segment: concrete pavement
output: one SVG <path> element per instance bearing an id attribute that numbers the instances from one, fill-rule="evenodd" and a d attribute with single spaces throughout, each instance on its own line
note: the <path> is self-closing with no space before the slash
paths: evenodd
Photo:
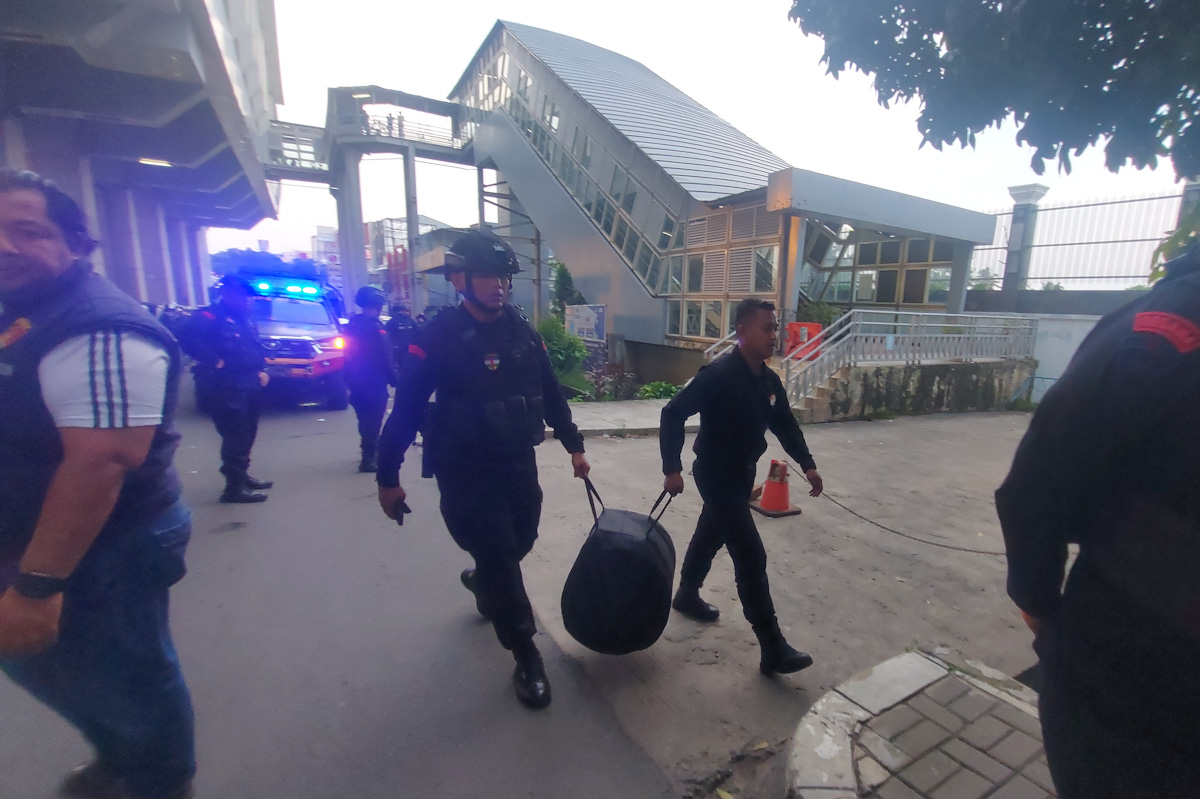
<path id="1" fill-rule="evenodd" d="M 206 419 L 184 414 L 184 444 L 177 459 L 195 519 L 189 574 L 173 593 L 173 628 L 196 706 L 199 762 L 197 799 L 280 799 L 480 797 L 669 797 L 669 782 L 646 754 L 625 734 L 603 695 L 547 636 L 538 635 L 556 696 L 550 710 L 535 713 L 520 706 L 511 692 L 512 659 L 498 645 L 456 577 L 471 560 L 454 546 L 437 515 L 437 490 L 432 481 L 418 481 L 419 457 L 405 467 L 415 513 L 402 530 L 379 513 L 372 476 L 356 474 L 353 412 L 273 411 L 263 421 L 252 472 L 278 483 L 265 505 L 218 505 L 217 438 Z M 89 758 L 89 751 L 74 731 L 5 680 L 0 682 L 0 795 L 4 799 L 48 798 L 67 769 Z"/>

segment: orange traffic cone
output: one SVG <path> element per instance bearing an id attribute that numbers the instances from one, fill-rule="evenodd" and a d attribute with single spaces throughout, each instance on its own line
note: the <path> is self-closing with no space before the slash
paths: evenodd
<path id="1" fill-rule="evenodd" d="M 767 480 L 760 490 L 756 489 L 753 493 L 750 504 L 751 508 L 769 517 L 775 518 L 785 516 L 796 515 L 802 512 L 800 508 L 791 504 L 790 500 L 788 478 L 788 462 L 772 460 Z"/>

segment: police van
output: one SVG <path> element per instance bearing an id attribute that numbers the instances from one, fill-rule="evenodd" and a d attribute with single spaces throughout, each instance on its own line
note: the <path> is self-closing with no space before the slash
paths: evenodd
<path id="1" fill-rule="evenodd" d="M 243 274 L 260 294 L 252 300 L 251 316 L 257 327 L 266 354 L 266 369 L 273 392 L 285 392 L 299 401 L 317 401 L 328 409 L 340 410 L 348 407 L 348 394 L 344 370 L 345 339 L 342 329 L 343 320 L 338 317 L 329 287 L 316 280 L 271 274 Z"/>

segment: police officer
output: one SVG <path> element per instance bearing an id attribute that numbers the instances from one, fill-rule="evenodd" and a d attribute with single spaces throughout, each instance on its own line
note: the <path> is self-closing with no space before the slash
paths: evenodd
<path id="1" fill-rule="evenodd" d="M 261 405 L 261 391 L 269 382 L 265 367 L 265 353 L 250 313 L 252 298 L 258 295 L 251 283 L 238 275 L 227 275 L 217 285 L 219 301 L 194 313 L 181 334 L 181 343 L 188 354 L 195 359 L 212 384 L 213 408 L 212 418 L 221 437 L 221 471 L 227 483 L 219 501 L 225 503 L 256 503 L 266 501 L 267 495 L 258 490 L 272 488 L 273 481 L 259 480 L 249 475 L 250 455 L 257 434 Z"/>
<path id="2" fill-rule="evenodd" d="M 79 729 L 96 751 L 96 761 L 75 770 L 62 785 L 61 795 L 139 799 L 189 798 L 195 769 L 193 709 L 168 626 L 169 587 L 183 576 L 191 519 L 172 460 L 180 439 L 172 424 L 182 363 L 176 340 L 133 299 L 92 269 L 87 257 L 95 245 L 78 204 L 50 182 L 30 172 L 0 169 L 0 454 L 0 667 L 12 680 Z M 45 744 L 29 737 L 29 747 Z"/>
<path id="3" fill-rule="evenodd" d="M 465 302 L 439 315 L 419 331 L 400 378 L 394 408 L 382 433 L 378 477 L 380 505 L 389 517 L 400 520 L 406 494 L 398 480 L 404 453 L 413 441 L 431 392 L 437 390 L 424 447 L 425 475 L 437 477 L 443 518 L 454 541 L 474 558 L 475 568 L 462 573 L 463 584 L 475 594 L 478 611 L 492 622 L 499 641 L 515 657 L 514 688 L 519 701 L 532 708 L 545 708 L 551 701 L 550 685 L 533 638 L 536 631 L 532 609 L 524 588 L 520 564 L 536 539 L 542 499 L 534 448 L 543 439 L 546 421 L 570 454 L 575 476 L 584 477 L 590 472 L 581 435 L 574 424 L 539 335 L 506 301 L 512 275 L 520 270 L 512 248 L 490 232 L 474 230 L 458 239 L 448 251 L 445 271 Z"/>
<path id="4" fill-rule="evenodd" d="M 411 316 L 409 309 L 405 304 L 397 303 L 391 306 L 391 316 L 385 327 L 393 350 L 393 360 L 398 369 L 408 352 L 409 345 L 413 343 L 418 326 Z"/>
<path id="5" fill-rule="evenodd" d="M 1184 799 L 1200 792 L 1200 682 L 1195 675 L 1200 658 L 1200 247 L 1195 245 L 1166 265 L 1166 276 L 1149 293 L 1103 318 L 1080 347 L 1068 368 L 1040 403 L 996 499 L 1007 548 L 1009 593 L 1033 631 L 1042 666 L 1040 713 L 1049 767 L 1061 799 Z M 1069 546 L 1080 548 L 1063 588 Z"/>
<path id="6" fill-rule="evenodd" d="M 380 429 L 386 412 L 389 385 L 395 386 L 395 369 L 389 339 L 380 318 L 386 298 L 382 290 L 372 286 L 364 286 L 356 292 L 355 301 L 363 312 L 352 316 L 346 328 L 347 347 L 345 353 L 346 378 L 350 391 L 350 402 L 356 413 L 361 446 L 361 458 L 358 471 L 364 473 L 375 473 L 377 468 L 377 448 Z"/>
<path id="7" fill-rule="evenodd" d="M 811 496 L 819 496 L 824 486 L 792 411 L 779 376 L 764 363 L 776 350 L 778 325 L 773 303 L 749 298 L 738 305 L 735 320 L 739 343 L 732 351 L 700 369 L 695 378 L 666 405 L 661 414 L 660 441 L 665 490 L 673 496 L 684 490 L 681 456 L 686 419 L 699 412 L 701 416 L 693 474 L 704 505 L 682 566 L 680 584 L 672 606 L 681 613 L 698 621 L 714 622 L 720 610 L 700 598 L 698 591 L 718 550 L 725 545 L 733 561 L 737 588 L 745 616 L 751 624 L 761 647 L 760 671 L 764 674 L 796 672 L 813 664 L 812 657 L 791 647 L 781 634 L 768 585 L 765 550 L 748 508 L 758 460 L 766 449 L 765 431 L 770 429 L 801 468 L 812 487 Z"/>

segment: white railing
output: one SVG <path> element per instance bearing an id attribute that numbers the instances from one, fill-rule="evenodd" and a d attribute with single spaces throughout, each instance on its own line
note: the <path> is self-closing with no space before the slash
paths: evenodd
<path id="1" fill-rule="evenodd" d="M 944 314 L 895 311 L 853 310 L 836 320 L 827 328 L 783 359 L 784 382 L 792 405 L 799 405 L 841 369 L 865 363 L 895 363 L 916 364 L 934 361 L 971 361 L 985 359 L 1019 359 L 1032 357 L 1037 333 L 1037 319 L 1022 317 L 989 315 Z"/>
<path id="2" fill-rule="evenodd" d="M 726 354 L 733 349 L 737 337 L 736 330 L 729 333 L 721 339 L 708 347 L 704 351 L 704 356 L 707 361 L 711 361 Z"/>
<path id="3" fill-rule="evenodd" d="M 450 148 L 459 149 L 464 145 L 462 139 L 454 136 L 451 129 L 407 121 L 399 114 L 364 114 L 361 120 L 360 129 L 366 135 L 413 141 Z"/>

